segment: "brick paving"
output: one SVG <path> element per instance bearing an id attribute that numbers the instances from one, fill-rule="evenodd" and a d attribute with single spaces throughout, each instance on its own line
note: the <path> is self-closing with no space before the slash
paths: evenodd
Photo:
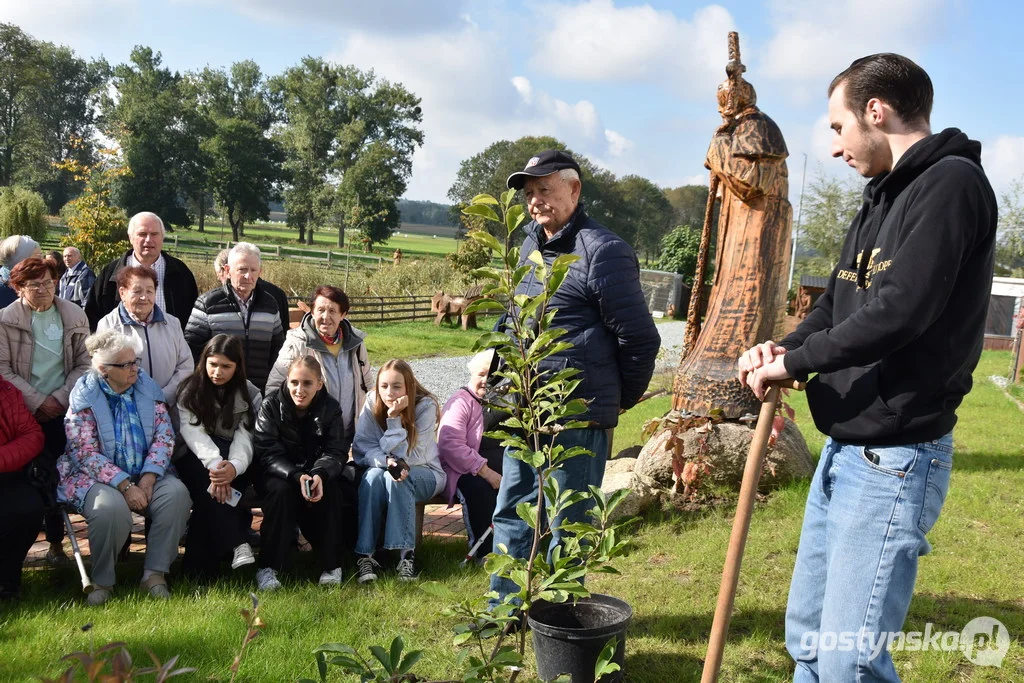
<path id="1" fill-rule="evenodd" d="M 423 535 L 448 539 L 466 539 L 466 534 L 460 507 L 457 505 L 447 510 L 445 505 L 429 505 L 425 507 Z M 48 547 L 44 534 L 40 532 L 26 559 L 25 567 L 45 566 L 45 557 Z M 129 553 L 145 554 L 144 530 L 144 518 L 139 515 L 133 515 L 133 523 Z M 89 545 L 87 535 L 87 525 L 81 516 L 72 513 L 70 519 L 83 557 L 89 556 Z M 262 511 L 254 510 L 253 529 L 258 531 L 262 522 Z M 71 555 L 71 542 L 65 537 L 64 548 L 70 558 Z"/>

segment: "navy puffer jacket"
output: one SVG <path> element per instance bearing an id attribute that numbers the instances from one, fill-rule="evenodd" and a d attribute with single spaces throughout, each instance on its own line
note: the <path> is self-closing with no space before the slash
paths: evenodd
<path id="1" fill-rule="evenodd" d="M 581 370 L 582 381 L 572 397 L 590 400 L 588 412 L 573 419 L 588 420 L 598 429 L 617 426 L 619 410 L 631 408 L 644 393 L 651 379 L 661 339 L 649 311 L 640 285 L 638 261 L 632 248 L 618 236 L 592 219 L 579 206 L 567 225 L 549 240 L 536 222 L 528 223 L 519 265 L 527 264 L 530 253 L 539 249 L 546 265 L 562 254 L 580 255 L 548 306 L 557 310 L 552 326 L 568 330 L 562 341 L 572 342 L 572 347 L 545 360 L 541 369 L 557 371 L 569 366 Z M 542 292 L 542 284 L 531 270 L 515 292 L 534 296 Z"/>

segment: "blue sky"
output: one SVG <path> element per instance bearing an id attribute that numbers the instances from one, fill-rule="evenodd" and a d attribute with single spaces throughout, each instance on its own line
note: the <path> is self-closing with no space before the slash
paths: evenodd
<path id="1" fill-rule="evenodd" d="M 853 172 L 829 157 L 825 91 L 831 78 L 857 57 L 880 51 L 900 52 L 918 61 L 931 75 L 936 89 L 933 129 L 956 126 L 984 144 L 983 162 L 999 192 L 1024 174 L 1024 99 L 1018 84 L 1024 60 L 1019 29 L 1024 23 L 1022 4 L 982 0 L 769 0 L 719 3 L 607 0 L 563 1 L 431 0 L 0 0 L 0 21 L 15 23 L 37 38 L 68 45 L 84 56 L 104 56 L 110 63 L 123 63 L 136 43 L 158 49 L 169 67 L 180 72 L 252 58 L 269 74 L 278 73 L 309 54 L 357 66 L 402 83 L 423 98 L 425 145 L 416 155 L 407 198 L 444 201 L 460 162 L 496 140 L 527 135 L 553 135 L 618 175 L 637 173 L 663 186 L 707 182 L 702 159 L 717 122 L 715 86 L 724 76 L 727 31 L 739 30 L 748 80 L 757 88 L 759 106 L 780 124 L 790 150 L 791 197 L 796 204 L 805 153 L 810 177 L 819 167 L 839 177 Z"/>

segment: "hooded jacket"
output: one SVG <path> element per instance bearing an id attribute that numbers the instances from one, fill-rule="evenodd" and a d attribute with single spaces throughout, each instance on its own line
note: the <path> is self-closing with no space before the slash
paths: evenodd
<path id="1" fill-rule="evenodd" d="M 996 198 L 980 164 L 981 145 L 956 129 L 948 129 L 918 141 L 905 152 L 891 172 L 874 177 L 864 190 L 864 204 L 852 223 L 839 261 L 826 289 L 804 322 L 782 341 L 784 365 L 791 376 L 802 381 L 815 372 L 807 387 L 808 401 L 817 429 L 840 441 L 869 445 L 897 445 L 932 441 L 951 431 L 956 421 L 955 411 L 972 386 L 971 374 L 980 357 L 993 270 L 997 212 Z"/>
<path id="2" fill-rule="evenodd" d="M 559 289 L 553 294 L 548 307 L 558 309 L 550 327 L 566 329 L 560 340 L 574 345 L 543 360 L 540 370 L 556 372 L 571 366 L 581 371 L 581 382 L 572 396 L 589 401 L 587 412 L 572 418 L 592 422 L 596 428 L 616 427 L 620 409 L 628 409 L 637 403 L 650 382 L 660 344 L 660 337 L 648 308 L 640 283 L 638 261 L 631 247 L 608 229 L 592 219 L 579 207 L 565 226 L 549 240 L 535 220 L 526 226 L 526 237 L 520 251 L 520 266 L 530 265 L 529 255 L 539 249 L 547 267 L 560 255 L 573 254 L 580 257 L 570 268 Z M 516 294 L 535 296 L 542 291 L 543 285 L 532 267 L 516 290 Z"/>
<path id="3" fill-rule="evenodd" d="M 44 442 L 42 429 L 27 408 L 21 393 L 15 386 L 6 380 L 0 378 L 0 478 L 5 474 L 17 472 L 23 469 L 41 452 Z"/>
<path id="4" fill-rule="evenodd" d="M 347 320 L 341 322 L 342 344 L 338 359 L 330 352 L 317 332 L 311 313 L 306 313 L 298 327 L 288 331 L 283 345 L 266 382 L 266 394 L 271 395 L 286 382 L 288 365 L 296 358 L 305 355 L 314 356 L 323 368 L 325 389 L 342 405 L 345 411 L 346 439 L 350 445 L 354 433 L 355 420 L 364 403 L 369 388 L 375 385 L 364 341 L 366 335 Z M 340 392 L 342 364 L 338 362 L 341 354 L 346 354 L 355 397 L 349 397 L 344 403 Z"/>
<path id="5" fill-rule="evenodd" d="M 339 479 L 348 453 L 342 451 L 343 430 L 340 407 L 337 402 L 325 389 L 321 389 L 313 399 L 305 415 L 299 418 L 293 401 L 285 387 L 267 396 L 259 410 L 254 438 L 254 456 L 260 463 L 265 477 L 276 477 L 297 483 L 301 474 L 318 475 L 325 482 Z"/>

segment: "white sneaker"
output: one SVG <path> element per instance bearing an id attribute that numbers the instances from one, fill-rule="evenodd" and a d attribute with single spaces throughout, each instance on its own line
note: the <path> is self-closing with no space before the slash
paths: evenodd
<path id="1" fill-rule="evenodd" d="M 265 567 L 257 570 L 256 574 L 257 590 L 264 591 L 270 591 L 277 590 L 283 586 L 277 577 L 276 571 L 271 568 Z"/>
<path id="2" fill-rule="evenodd" d="M 249 543 L 243 543 L 235 547 L 231 565 L 232 569 L 237 569 L 243 566 L 254 564 L 255 562 L 253 551 Z"/>
<path id="3" fill-rule="evenodd" d="M 342 582 L 342 571 L 341 567 L 338 567 L 333 570 L 323 572 L 319 579 L 319 585 L 340 585 Z"/>

